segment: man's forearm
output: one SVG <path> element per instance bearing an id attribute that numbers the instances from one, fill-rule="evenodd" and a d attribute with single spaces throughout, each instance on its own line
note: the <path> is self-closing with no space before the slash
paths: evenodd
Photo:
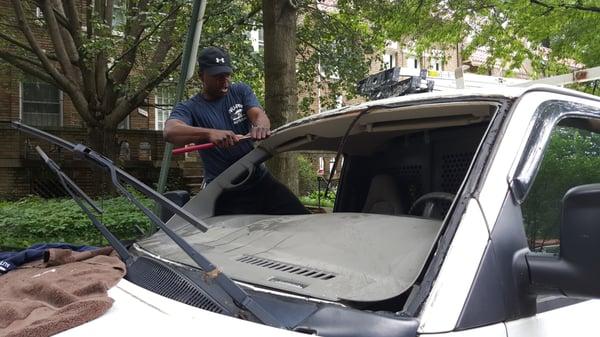
<path id="1" fill-rule="evenodd" d="M 250 132 L 251 138 L 255 140 L 262 140 L 270 136 L 271 133 L 270 128 L 270 121 L 265 112 L 261 108 L 255 107 L 248 110 L 247 115 L 252 125 Z"/>
<path id="2" fill-rule="evenodd" d="M 258 126 L 270 129 L 270 121 L 267 115 L 266 114 L 262 109 L 258 108 L 251 108 L 247 113 L 249 119 L 253 126 Z"/>
<path id="3" fill-rule="evenodd" d="M 208 142 L 210 137 L 210 129 L 189 126 L 182 123 L 175 124 L 166 126 L 163 133 L 166 140 L 171 143 L 177 146 L 182 146 L 187 144 L 194 143 Z"/>
<path id="4" fill-rule="evenodd" d="M 257 126 L 264 127 L 268 129 L 270 129 L 270 121 L 266 115 L 267 114 L 261 113 L 263 114 L 258 114 L 258 116 L 253 120 L 251 120 L 253 126 Z"/>

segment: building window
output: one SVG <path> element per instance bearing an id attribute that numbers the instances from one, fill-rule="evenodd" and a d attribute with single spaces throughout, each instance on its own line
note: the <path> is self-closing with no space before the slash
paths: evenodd
<path id="1" fill-rule="evenodd" d="M 122 130 L 126 130 L 130 129 L 130 115 L 128 115 L 117 125 L 117 129 Z"/>
<path id="2" fill-rule="evenodd" d="M 30 78 L 21 81 L 21 118 L 24 123 L 34 126 L 62 126 L 62 94 L 60 90 L 52 85 L 35 79 Z"/>
<path id="3" fill-rule="evenodd" d="M 167 85 L 163 86 L 159 86 L 156 90 L 155 99 L 155 112 L 155 130 L 164 130 L 164 125 L 170 114 L 172 110 L 175 103 L 176 97 L 176 87 L 171 85 Z"/>
<path id="4" fill-rule="evenodd" d="M 396 59 L 396 54 L 394 53 L 385 53 L 384 56 L 384 65 L 385 69 L 390 69 L 396 67 L 397 64 Z"/>
<path id="5" fill-rule="evenodd" d="M 319 168 L 317 174 L 319 175 L 323 175 L 324 173 L 324 168 L 325 164 L 324 159 L 323 157 L 319 157 Z"/>
<path id="6" fill-rule="evenodd" d="M 264 31 L 262 27 L 257 29 L 250 31 L 250 38 L 252 46 L 255 52 L 262 52 L 264 49 Z"/>
<path id="7" fill-rule="evenodd" d="M 443 69 L 441 60 L 437 58 L 432 58 L 430 61 L 430 69 L 432 69 L 438 71 L 442 71 Z"/>
<path id="8" fill-rule="evenodd" d="M 341 95 L 337 95 L 336 98 L 336 108 L 341 108 L 343 105 L 343 96 Z"/>
<path id="9" fill-rule="evenodd" d="M 259 51 L 263 51 L 264 47 L 264 32 L 263 28 L 260 28 L 258 31 L 258 47 Z"/>
<path id="10" fill-rule="evenodd" d="M 407 58 L 406 65 L 409 68 L 415 69 L 419 69 L 420 68 L 420 64 L 419 59 L 415 56 L 410 56 Z"/>

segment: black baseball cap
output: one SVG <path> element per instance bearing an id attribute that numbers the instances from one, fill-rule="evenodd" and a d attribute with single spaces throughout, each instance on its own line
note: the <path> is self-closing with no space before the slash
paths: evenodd
<path id="1" fill-rule="evenodd" d="M 205 73 L 209 75 L 214 75 L 218 74 L 227 73 L 231 74 L 233 70 L 231 66 L 231 61 L 229 55 L 226 50 L 216 47 L 207 47 L 202 50 L 198 58 L 199 67 L 200 71 Z"/>

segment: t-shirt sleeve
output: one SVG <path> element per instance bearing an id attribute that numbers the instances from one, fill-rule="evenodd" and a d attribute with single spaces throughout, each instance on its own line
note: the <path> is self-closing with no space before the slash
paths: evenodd
<path id="1" fill-rule="evenodd" d="M 256 96 L 253 91 L 248 85 L 242 83 L 241 87 L 243 106 L 244 112 L 247 112 L 250 108 L 255 107 L 257 107 L 262 108 Z"/>
<path id="2" fill-rule="evenodd" d="M 190 109 L 182 103 L 178 103 L 172 111 L 168 119 L 176 119 L 181 121 L 188 125 L 193 126 L 193 124 L 192 113 Z"/>

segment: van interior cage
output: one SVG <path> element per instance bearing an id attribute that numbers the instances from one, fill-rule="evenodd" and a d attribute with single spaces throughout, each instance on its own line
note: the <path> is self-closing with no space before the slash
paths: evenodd
<path id="1" fill-rule="evenodd" d="M 434 84 L 434 80 L 427 80 L 427 69 L 420 69 L 419 76 L 409 75 L 405 75 L 400 67 L 394 67 L 369 76 L 359 81 L 357 85 L 357 91 L 362 95 L 367 97 L 371 100 L 374 100 L 405 95 L 415 93 L 429 92 L 433 91 Z"/>

